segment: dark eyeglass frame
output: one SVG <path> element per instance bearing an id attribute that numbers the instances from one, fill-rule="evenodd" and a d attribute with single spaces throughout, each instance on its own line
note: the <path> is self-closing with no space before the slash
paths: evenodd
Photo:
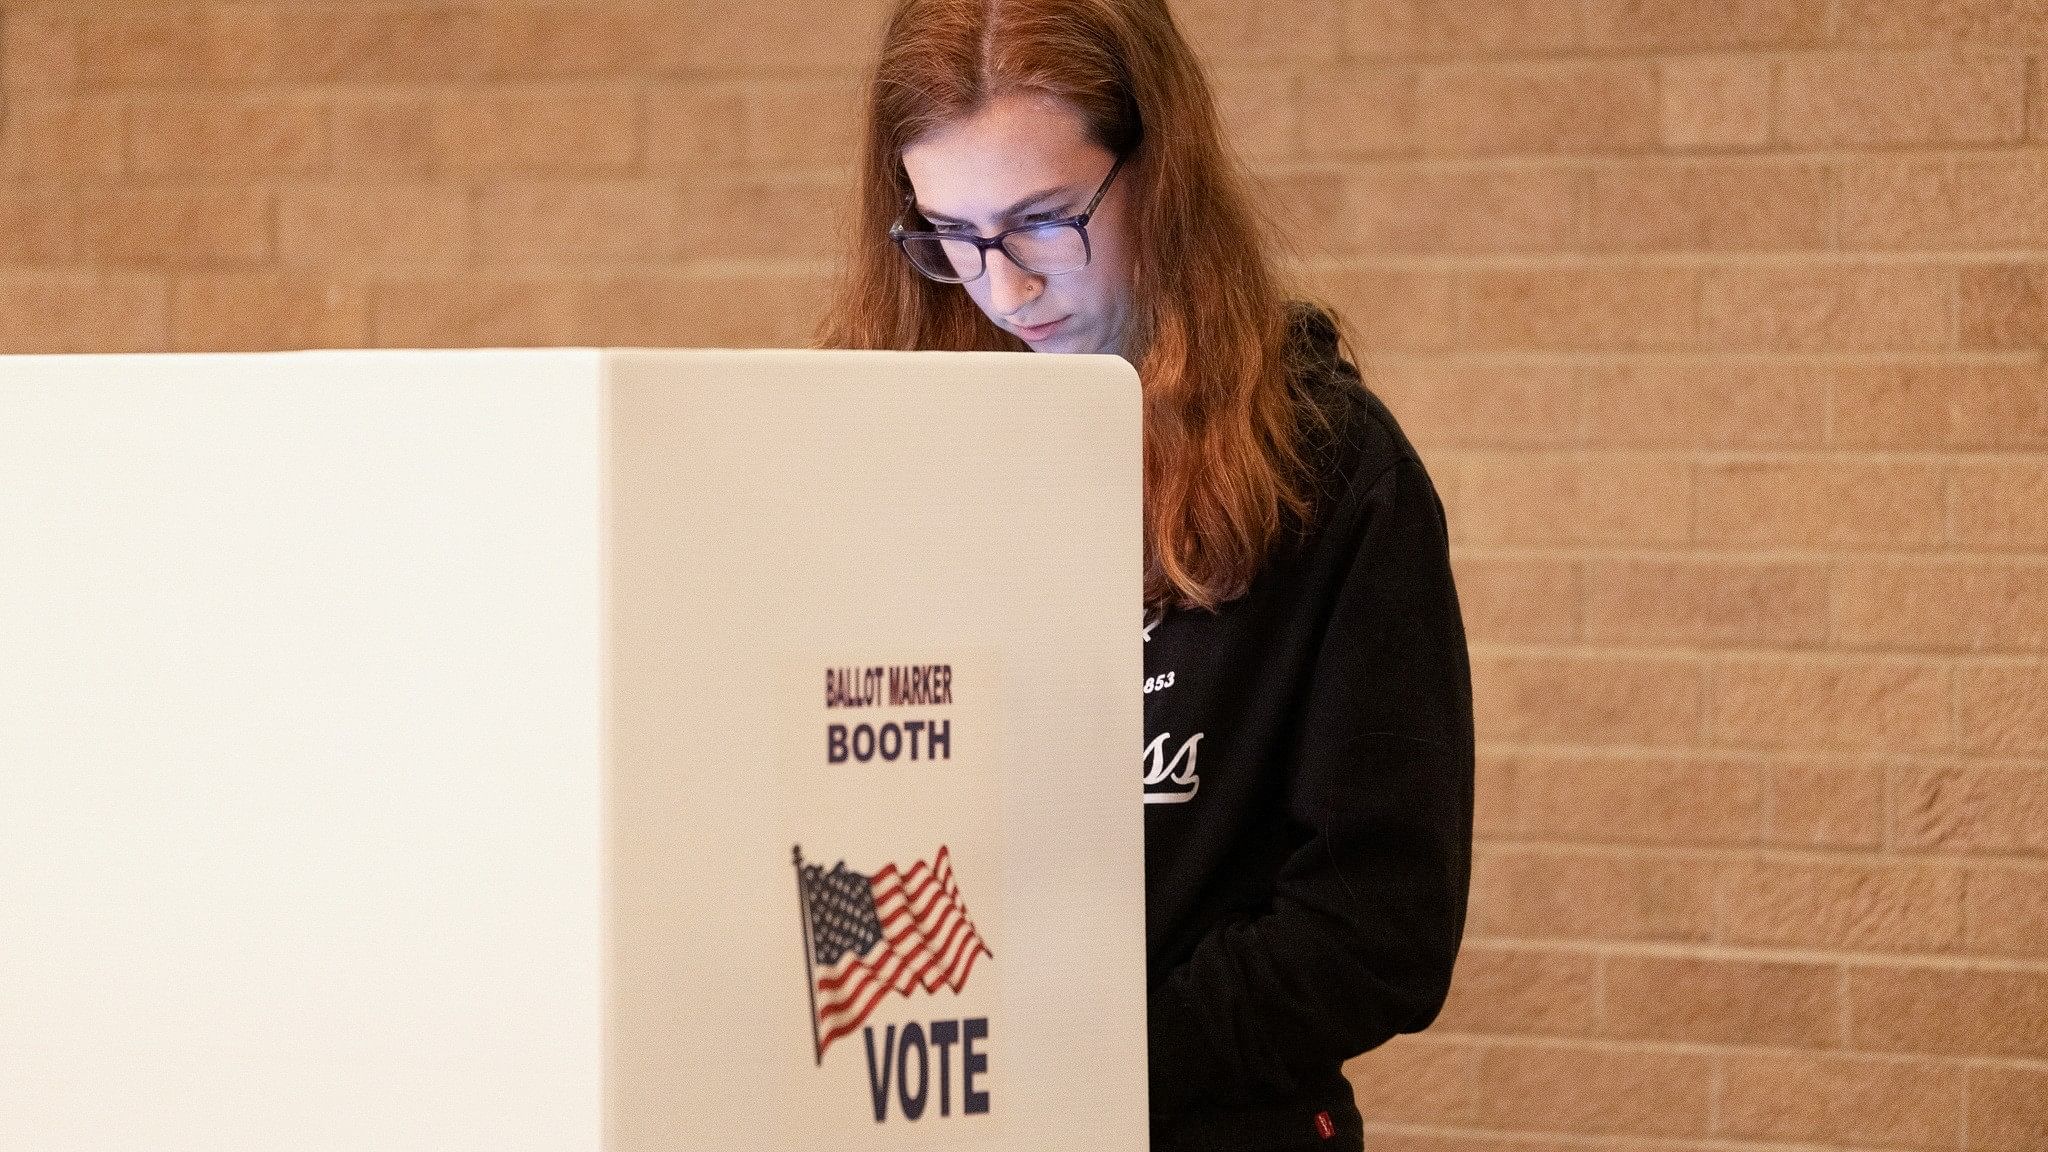
<path id="1" fill-rule="evenodd" d="M 890 226 L 889 236 L 915 270 L 929 279 L 943 283 L 964 283 L 973 281 L 986 273 L 988 250 L 999 247 L 1014 264 L 1036 275 L 1062 275 L 1085 268 L 1092 259 L 1092 246 L 1086 226 L 1127 157 L 1126 153 L 1117 156 L 1111 168 L 1085 208 L 1078 215 L 1016 226 L 986 239 L 968 232 L 913 231 L 905 229 L 900 219 Z M 1045 272 L 1031 267 L 1005 246 L 1005 240 L 1014 234 L 1056 227 L 1072 227 L 1080 234 L 1083 245 L 1083 261 L 1078 267 L 1057 272 Z M 973 276 L 947 277 L 933 274 L 910 256 L 906 242 L 918 239 L 972 243 L 977 249 L 979 265 Z M 915 189 L 905 194 L 905 213 L 915 213 Z"/>

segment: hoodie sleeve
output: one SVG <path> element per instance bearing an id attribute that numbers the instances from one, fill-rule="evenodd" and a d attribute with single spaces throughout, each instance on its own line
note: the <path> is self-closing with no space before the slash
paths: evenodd
<path id="1" fill-rule="evenodd" d="M 1447 532 L 1440 500 L 1419 460 L 1405 455 L 1369 485 L 1358 514 L 1332 520 L 1350 526 L 1357 543 L 1308 678 L 1285 805 L 1307 838 L 1283 865 L 1267 912 L 1216 927 L 1150 990 L 1150 1076 L 1154 1110 L 1214 1106 L 1246 1097 L 1287 1096 L 1346 1059 L 1429 1024 L 1443 1005 L 1463 931 L 1470 871 L 1474 747 L 1469 658 L 1448 556 Z"/>

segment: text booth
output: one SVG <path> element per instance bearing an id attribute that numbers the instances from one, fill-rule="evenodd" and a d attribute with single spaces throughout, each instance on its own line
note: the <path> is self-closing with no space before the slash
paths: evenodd
<path id="1" fill-rule="evenodd" d="M 1140 410 L 1136 375 L 1120 358 L 1023 354 L 573 350 L 0 357 L 0 1148 L 166 1150 L 1143 1149 L 1146 1141 L 1141 793 Z"/>

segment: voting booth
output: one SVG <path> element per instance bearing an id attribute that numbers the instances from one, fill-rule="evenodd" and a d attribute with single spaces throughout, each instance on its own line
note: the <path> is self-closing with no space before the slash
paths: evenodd
<path id="1" fill-rule="evenodd" d="M 1010 353 L 568 350 L 0 357 L 0 1149 L 269 1150 L 1142 1149 L 1146 1144 L 1141 786 L 1140 406 L 1136 374 L 1118 358 Z"/>

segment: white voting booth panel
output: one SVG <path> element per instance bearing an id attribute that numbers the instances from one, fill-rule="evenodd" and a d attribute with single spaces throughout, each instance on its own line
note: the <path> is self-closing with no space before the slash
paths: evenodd
<path id="1" fill-rule="evenodd" d="M 1146 1142 L 1140 746 L 1140 418 L 1136 375 L 1115 357 L 857 352 L 550 350 L 0 358 L 0 1149 L 116 1150 L 1134 1149 Z"/>

